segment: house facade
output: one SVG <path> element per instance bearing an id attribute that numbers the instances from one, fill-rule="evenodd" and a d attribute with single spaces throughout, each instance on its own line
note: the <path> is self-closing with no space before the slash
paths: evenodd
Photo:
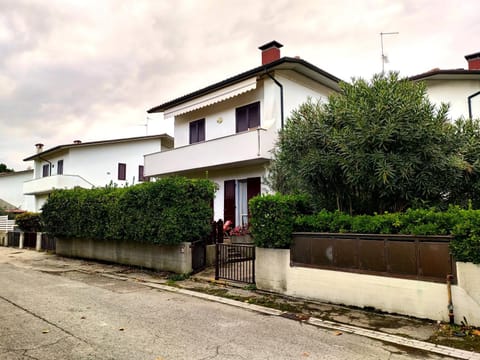
<path id="1" fill-rule="evenodd" d="M 410 80 L 417 81 L 424 81 L 427 87 L 427 92 L 430 99 L 436 104 L 447 103 L 450 105 L 449 117 L 454 120 L 461 117 L 468 118 L 480 118 L 480 52 L 464 56 L 468 63 L 468 69 L 436 69 L 417 75 L 410 77 Z"/>
<path id="2" fill-rule="evenodd" d="M 174 149 L 162 152 L 156 152 L 145 155 L 145 175 L 149 177 L 160 177 L 170 175 L 180 175 L 196 178 L 209 178 L 219 186 L 213 205 L 215 219 L 229 220 L 238 225 L 245 225 L 248 221 L 248 200 L 254 196 L 271 191 L 265 181 L 265 177 L 276 139 L 289 114 L 309 97 L 318 100 L 325 100 L 329 94 L 339 90 L 338 78 L 299 58 L 280 57 L 281 44 L 273 41 L 260 47 L 262 60 L 260 66 L 225 80 L 150 109 L 149 113 L 163 112 L 165 119 L 174 119 Z"/>
<path id="3" fill-rule="evenodd" d="M 48 196 L 55 189 L 70 189 L 76 187 L 89 188 L 115 184 L 119 186 L 132 185 L 145 180 L 144 172 L 143 155 L 152 152 L 160 152 L 173 146 L 173 139 L 166 134 L 149 136 L 90 142 L 83 143 L 77 140 L 70 144 L 61 145 L 45 150 L 43 148 L 43 144 L 36 144 L 37 153 L 28 157 L 23 161 L 33 161 L 33 177 L 23 183 L 23 194 L 33 196 L 33 202 L 28 211 L 40 211 Z"/>
<path id="4" fill-rule="evenodd" d="M 0 174 L 0 210 L 23 210 L 32 209 L 34 205 L 34 197 L 30 195 L 25 196 L 23 193 L 23 183 L 32 179 L 34 170 L 26 170 L 22 171 L 10 172 Z"/>

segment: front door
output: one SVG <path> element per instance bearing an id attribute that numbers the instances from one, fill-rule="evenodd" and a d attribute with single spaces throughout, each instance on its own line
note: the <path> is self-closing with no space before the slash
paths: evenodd
<path id="1" fill-rule="evenodd" d="M 249 211 L 248 208 L 248 201 L 253 197 L 260 194 L 261 190 L 261 177 L 253 177 L 255 178 L 250 178 L 238 180 L 229 180 L 224 182 L 224 221 L 231 220 L 234 224 L 234 226 L 242 226 L 248 224 Z"/>

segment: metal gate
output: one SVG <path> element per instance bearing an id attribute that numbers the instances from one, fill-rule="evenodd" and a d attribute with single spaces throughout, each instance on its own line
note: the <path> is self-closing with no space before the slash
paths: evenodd
<path id="1" fill-rule="evenodd" d="M 192 264 L 192 268 L 193 272 L 197 272 L 204 269 L 206 264 L 206 242 L 203 240 L 199 240 L 201 241 L 196 241 L 191 243 Z"/>
<path id="2" fill-rule="evenodd" d="M 255 283 L 255 245 L 216 243 L 216 265 L 215 280 L 222 279 L 253 284 Z"/>

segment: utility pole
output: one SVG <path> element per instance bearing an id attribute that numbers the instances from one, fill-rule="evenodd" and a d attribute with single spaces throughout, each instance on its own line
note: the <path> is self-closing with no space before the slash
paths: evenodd
<path id="1" fill-rule="evenodd" d="M 398 32 L 382 32 L 380 33 L 381 39 L 381 48 L 382 66 L 382 76 L 384 73 L 384 66 L 386 62 L 388 62 L 387 56 L 384 54 L 383 37 L 385 35 L 395 35 L 400 33 Z"/>

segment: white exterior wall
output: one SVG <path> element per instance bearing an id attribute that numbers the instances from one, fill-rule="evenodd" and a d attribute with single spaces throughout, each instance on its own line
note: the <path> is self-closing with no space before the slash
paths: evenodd
<path id="1" fill-rule="evenodd" d="M 292 71 L 283 71 L 285 72 L 275 73 L 275 76 L 279 82 L 284 86 L 284 111 L 285 123 L 290 116 L 292 111 L 297 109 L 301 104 L 306 102 L 309 97 L 315 101 L 319 100 L 323 101 L 327 101 L 327 96 L 334 92 L 332 89 L 326 87 Z M 277 122 L 278 129 L 280 128 L 281 124 Z M 277 93 L 279 92 L 278 88 L 275 84 L 277 88 Z"/>
<path id="2" fill-rule="evenodd" d="M 449 103 L 450 105 L 449 117 L 453 120 L 455 120 L 462 116 L 468 119 L 468 103 L 467 98 L 476 92 L 480 91 L 480 80 L 474 80 L 459 79 L 455 80 L 426 80 L 427 90 L 428 95 L 432 102 L 439 105 L 441 103 Z M 473 118 L 480 118 L 480 94 L 472 99 L 472 114 Z"/>
<path id="3" fill-rule="evenodd" d="M 38 188 L 37 194 L 34 195 L 34 200 L 27 210 L 32 211 L 39 211 L 48 197 L 46 193 L 54 188 L 50 184 L 60 184 L 61 188 L 70 188 L 74 184 L 84 187 L 100 187 L 113 183 L 121 186 L 138 184 L 138 176 L 139 166 L 144 164 L 144 154 L 161 151 L 161 139 L 145 139 L 145 140 L 78 146 L 47 156 L 43 159 L 34 161 L 34 179 L 27 183 L 28 189 L 33 192 Z M 118 180 L 118 163 L 126 163 L 126 180 Z M 50 163 L 53 165 L 51 172 L 51 176 L 43 178 L 43 165 Z M 63 160 L 63 175 L 57 176 L 57 160 Z"/>
<path id="4" fill-rule="evenodd" d="M 28 171 L 23 171 L 4 174 L 0 176 L 0 199 L 1 199 L 23 210 L 33 210 L 34 200 L 33 196 L 23 195 L 23 183 L 32 179 L 33 177 L 33 170 L 26 170 Z"/>
<path id="5" fill-rule="evenodd" d="M 205 118 L 205 139 L 206 141 L 231 135 L 236 133 L 235 123 L 235 109 L 244 105 L 260 101 L 261 127 L 263 127 L 262 121 L 263 117 L 263 86 L 259 85 L 256 89 L 247 92 L 230 99 L 184 114 L 175 117 L 174 124 L 174 136 L 175 148 L 189 145 L 189 123 L 193 121 Z"/>
<path id="6" fill-rule="evenodd" d="M 382 311 L 435 320 L 448 321 L 448 296 L 446 284 L 379 276 L 302 267 L 290 267 L 290 250 L 256 248 L 255 276 L 257 288 L 264 290 L 275 291 L 291 296 L 318 300 L 333 303 L 361 307 L 373 307 Z M 458 285 L 452 285 L 452 300 L 454 308 L 454 314 L 457 324 L 465 316 L 470 324 L 480 327 L 480 266 L 469 263 L 457 263 L 457 273 Z"/>

